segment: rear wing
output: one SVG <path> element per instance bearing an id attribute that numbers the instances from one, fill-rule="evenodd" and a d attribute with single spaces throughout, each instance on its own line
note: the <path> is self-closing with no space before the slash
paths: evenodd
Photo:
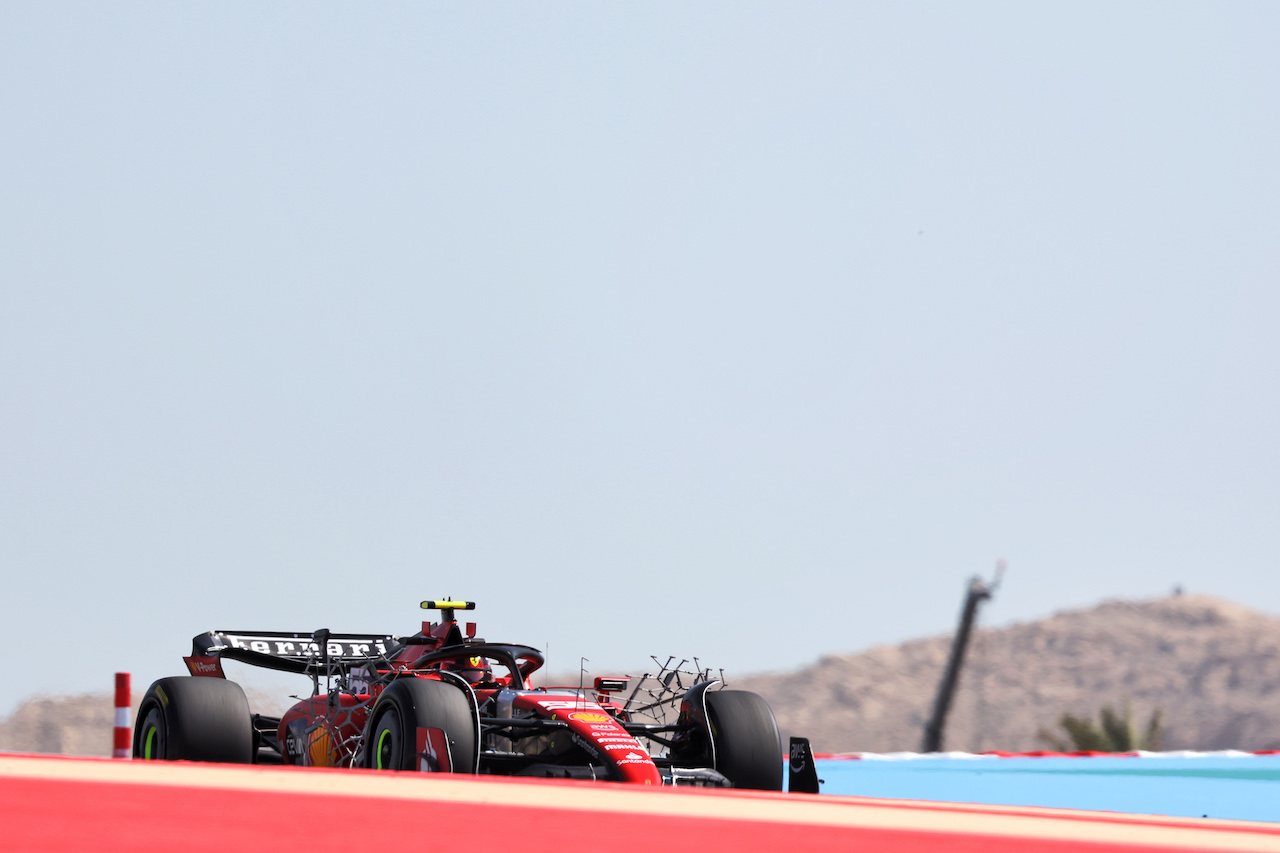
<path id="1" fill-rule="evenodd" d="M 214 666 L 218 657 L 276 670 L 301 674 L 323 673 L 331 664 L 351 664 L 384 658 L 402 645 L 398 639 L 390 635 L 354 634 L 326 634 L 323 649 L 317 639 L 321 632 L 303 633 L 215 630 L 193 637 L 192 658 L 215 659 L 207 662 Z"/>

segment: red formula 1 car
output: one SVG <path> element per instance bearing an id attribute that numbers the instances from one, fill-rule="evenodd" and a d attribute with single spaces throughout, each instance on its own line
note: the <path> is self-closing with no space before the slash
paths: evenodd
<path id="1" fill-rule="evenodd" d="M 440 619 L 411 636 L 335 634 L 323 629 L 311 634 L 215 631 L 194 637 L 188 676 L 159 679 L 144 694 L 134 734 L 134 758 L 302 765 L 607 780 L 644 785 L 690 785 L 782 790 L 783 764 L 779 733 L 771 708 L 755 693 L 721 689 L 708 670 L 668 664 L 630 684 L 629 678 L 596 678 L 591 686 L 531 688 L 529 678 L 545 662 L 535 647 L 480 640 L 474 623 L 459 627 L 454 611 L 474 609 L 472 601 L 426 601 L 421 607 L 440 611 Z M 223 676 L 224 659 L 312 677 L 313 691 L 279 718 L 251 713 L 243 689 Z"/>

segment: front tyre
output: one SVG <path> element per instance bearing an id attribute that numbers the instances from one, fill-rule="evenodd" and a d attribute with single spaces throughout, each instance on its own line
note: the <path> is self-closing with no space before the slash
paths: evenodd
<path id="1" fill-rule="evenodd" d="M 783 766 L 780 733 L 769 705 L 757 694 L 747 691 L 721 690 L 706 693 L 708 721 L 714 745 L 715 769 L 729 779 L 735 788 L 781 791 L 783 784 Z"/>
<path id="2" fill-rule="evenodd" d="M 133 741 L 133 758 L 147 760 L 184 760 L 227 763 L 252 763 L 254 735 L 250 709 L 244 693 L 238 684 L 218 678 L 185 676 L 159 679 L 148 688 L 140 706 Z"/>
<path id="3" fill-rule="evenodd" d="M 371 716 L 365 744 L 365 766 L 373 769 L 471 773 L 475 771 L 478 746 L 475 717 L 470 704 L 461 689 L 450 684 L 430 679 L 402 678 L 391 683 L 380 696 Z"/>

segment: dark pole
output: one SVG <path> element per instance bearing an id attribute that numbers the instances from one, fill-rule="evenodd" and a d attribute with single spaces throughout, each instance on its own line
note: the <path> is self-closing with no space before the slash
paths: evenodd
<path id="1" fill-rule="evenodd" d="M 922 751 L 928 753 L 942 751 L 945 722 L 959 679 L 969 638 L 981 603 L 991 598 L 998 587 L 1004 570 L 1004 560 L 997 562 L 996 574 L 990 587 L 978 576 L 974 576 L 969 582 L 959 625 L 951 647 L 949 658 L 940 683 L 931 718 L 925 728 Z"/>

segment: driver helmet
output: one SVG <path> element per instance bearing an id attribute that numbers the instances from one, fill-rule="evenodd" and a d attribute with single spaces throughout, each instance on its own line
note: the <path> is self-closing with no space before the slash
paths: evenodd
<path id="1" fill-rule="evenodd" d="M 455 672 L 461 676 L 471 685 L 492 681 L 492 669 L 486 659 L 480 656 L 472 656 L 448 663 L 445 668 Z"/>

